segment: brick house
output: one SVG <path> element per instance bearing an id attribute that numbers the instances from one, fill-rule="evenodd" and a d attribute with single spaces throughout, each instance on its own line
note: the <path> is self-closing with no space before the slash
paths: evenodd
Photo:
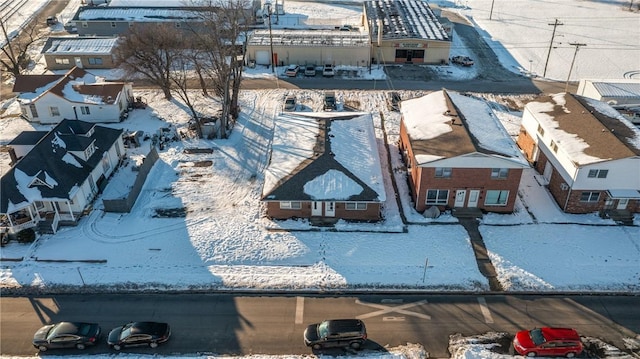
<path id="1" fill-rule="evenodd" d="M 486 103 L 482 100 L 444 90 L 435 92 L 422 97 L 401 102 L 400 149 L 407 167 L 408 181 L 415 208 L 419 212 L 434 206 L 442 210 L 454 208 L 478 208 L 487 212 L 509 213 L 513 212 L 523 169 L 530 167 L 513 141 Z"/>
<path id="2" fill-rule="evenodd" d="M 570 213 L 584 213 L 612 211 L 640 212 L 640 130 L 608 104 L 589 98 L 567 93 L 561 93 L 550 96 L 544 96 L 526 105 L 523 115 L 521 129 L 517 142 L 527 158 L 538 172 L 542 174 L 550 193 L 563 211 Z"/>
<path id="3" fill-rule="evenodd" d="M 275 219 L 302 218 L 333 223 L 339 219 L 365 221 L 376 221 L 382 218 L 382 205 L 386 198 L 372 118 L 369 113 L 322 113 L 299 112 L 295 113 L 283 113 L 277 118 L 269 165 L 265 171 L 265 178 L 262 196 L 268 216 Z"/>

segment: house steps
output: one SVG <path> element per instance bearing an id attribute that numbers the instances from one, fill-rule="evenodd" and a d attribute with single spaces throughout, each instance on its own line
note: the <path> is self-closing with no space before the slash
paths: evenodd
<path id="1" fill-rule="evenodd" d="M 606 209 L 600 211 L 600 218 L 609 218 L 619 224 L 626 225 L 630 226 L 634 224 L 634 214 L 628 210 L 624 209 L 625 210 L 613 209 Z"/>
<path id="2" fill-rule="evenodd" d="M 480 219 L 483 217 L 483 213 L 481 209 L 477 208 L 465 208 L 459 207 L 461 208 L 455 208 L 451 209 L 451 213 L 453 217 L 460 218 L 476 218 Z"/>

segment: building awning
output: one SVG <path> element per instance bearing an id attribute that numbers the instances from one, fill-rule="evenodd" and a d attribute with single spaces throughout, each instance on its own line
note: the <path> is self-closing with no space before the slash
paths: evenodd
<path id="1" fill-rule="evenodd" d="M 640 191 L 633 189 L 617 189 L 613 190 L 607 190 L 607 192 L 610 198 L 615 199 L 640 199 Z"/>

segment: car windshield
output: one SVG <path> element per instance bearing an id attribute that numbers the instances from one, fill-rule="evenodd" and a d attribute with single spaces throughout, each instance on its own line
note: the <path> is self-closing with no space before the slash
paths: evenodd
<path id="1" fill-rule="evenodd" d="M 531 339 L 537 347 L 538 346 L 542 344 L 546 341 L 542 333 L 541 329 L 534 329 L 529 332 L 530 334 Z"/>
<path id="2" fill-rule="evenodd" d="M 326 320 L 325 322 L 320 323 L 318 327 L 318 335 L 320 338 L 324 338 L 328 336 L 329 334 L 329 324 Z"/>
<path id="3" fill-rule="evenodd" d="M 120 340 L 121 339 L 125 338 L 131 335 L 132 329 L 132 323 L 130 323 L 123 326 L 120 336 Z"/>

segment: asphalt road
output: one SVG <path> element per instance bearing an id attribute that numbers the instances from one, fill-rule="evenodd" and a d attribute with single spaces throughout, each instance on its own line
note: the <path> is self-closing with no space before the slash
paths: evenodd
<path id="1" fill-rule="evenodd" d="M 622 338 L 635 337 L 640 330 L 640 296 L 538 296 L 413 295 L 397 294 L 329 296 L 286 296 L 211 294 L 101 295 L 78 294 L 35 297 L 3 297 L 0 302 L 1 316 L 0 355 L 33 355 L 36 351 L 31 345 L 32 335 L 42 324 L 66 320 L 95 321 L 101 325 L 105 334 L 112 328 L 132 320 L 166 321 L 172 325 L 172 339 L 156 349 L 144 348 L 126 349 L 126 352 L 171 354 L 212 353 L 235 355 L 262 354 L 308 354 L 312 351 L 303 345 L 302 334 L 308 324 L 330 318 L 360 318 L 366 323 L 370 340 L 366 344 L 364 350 L 383 351 L 385 347 L 393 347 L 410 343 L 422 343 L 432 358 L 449 358 L 447 350 L 449 335 L 456 333 L 468 335 L 496 332 L 513 333 L 518 330 L 542 325 L 575 327 L 583 336 L 598 337 L 623 349 Z M 104 342 L 83 352 L 88 354 L 105 353 L 111 351 Z M 78 354 L 75 349 L 51 352 L 51 354 Z"/>

